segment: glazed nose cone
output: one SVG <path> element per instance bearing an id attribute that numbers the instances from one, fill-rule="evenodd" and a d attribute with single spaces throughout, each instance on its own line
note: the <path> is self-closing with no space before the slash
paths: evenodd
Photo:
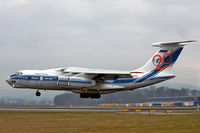
<path id="1" fill-rule="evenodd" d="M 5 81 L 9 84 L 11 85 L 11 81 L 10 77 L 7 77 Z"/>

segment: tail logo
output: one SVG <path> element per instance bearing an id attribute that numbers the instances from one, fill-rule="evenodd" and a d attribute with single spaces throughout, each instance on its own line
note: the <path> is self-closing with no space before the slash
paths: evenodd
<path id="1" fill-rule="evenodd" d="M 169 52 L 168 54 L 167 51 L 168 50 L 161 50 L 161 53 L 160 51 L 158 52 L 163 54 L 162 55 L 158 54 L 155 55 L 152 60 L 153 64 L 156 66 L 155 70 L 161 70 L 168 67 L 170 67 L 173 65 L 170 65 L 172 61 L 172 57 Z M 173 52 L 173 49 L 170 51 Z"/>

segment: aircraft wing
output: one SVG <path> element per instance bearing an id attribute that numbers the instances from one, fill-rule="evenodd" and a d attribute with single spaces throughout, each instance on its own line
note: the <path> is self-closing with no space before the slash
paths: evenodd
<path id="1" fill-rule="evenodd" d="M 109 80 L 119 78 L 132 78 L 131 74 L 129 73 L 131 72 L 125 71 L 112 70 L 98 69 L 92 69 L 86 68 L 72 67 L 68 67 L 70 68 L 66 68 L 63 72 L 64 74 L 67 73 L 81 74 L 85 74 L 88 77 L 92 79 L 105 78 L 103 79 Z"/>

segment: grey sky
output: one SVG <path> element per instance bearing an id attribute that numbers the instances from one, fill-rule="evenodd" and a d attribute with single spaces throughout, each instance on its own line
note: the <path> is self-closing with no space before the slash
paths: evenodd
<path id="1" fill-rule="evenodd" d="M 151 43 L 165 41 L 177 41 L 191 39 L 195 39 L 200 40 L 200 10 L 200 0 L 168 0 L 164 1 L 156 0 L 61 0 L 57 1 L 53 0 L 0 0 L 0 60 L 1 64 L 0 69 L 0 89 L 9 89 L 11 87 L 5 83 L 5 77 L 18 70 L 25 69 L 45 69 L 49 68 L 73 66 L 96 68 L 114 69 L 123 70 L 131 70 L 136 69 L 144 64 L 153 54 L 157 49 L 151 46 Z M 182 82 L 199 86 L 200 88 L 200 46 L 198 42 L 187 46 L 184 50 L 174 68 L 174 72 L 177 76 L 172 82 Z"/>

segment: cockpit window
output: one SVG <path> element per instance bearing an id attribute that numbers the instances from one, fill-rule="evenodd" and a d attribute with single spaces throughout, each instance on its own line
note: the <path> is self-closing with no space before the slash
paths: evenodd
<path id="1" fill-rule="evenodd" d="M 16 73 L 11 75 L 11 77 L 14 76 L 24 75 L 23 74 L 22 72 L 16 72 Z"/>
<path id="2" fill-rule="evenodd" d="M 17 72 L 17 75 L 22 75 L 24 73 L 20 72 Z"/>

